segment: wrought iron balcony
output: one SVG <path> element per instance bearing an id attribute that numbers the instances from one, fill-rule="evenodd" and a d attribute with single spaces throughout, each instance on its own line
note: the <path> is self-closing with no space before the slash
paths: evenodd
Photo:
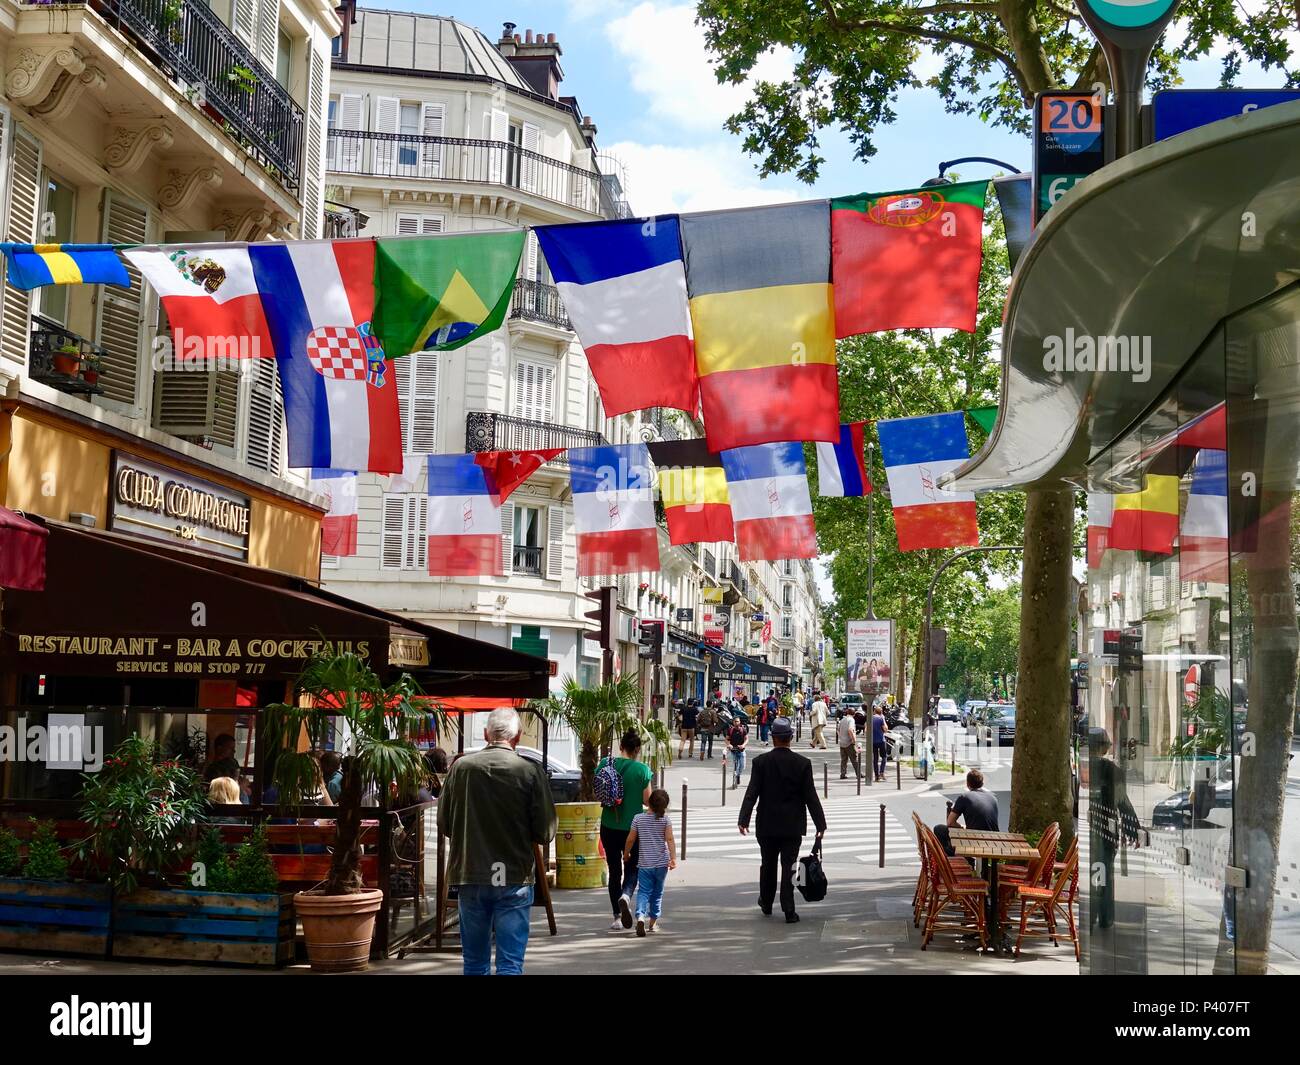
<path id="1" fill-rule="evenodd" d="M 132 40 L 148 59 L 183 90 L 187 96 L 288 189 L 295 192 L 300 182 L 304 122 L 302 109 L 240 39 L 221 20 L 207 4 L 193 0 L 88 0 L 88 5 Z"/>
<path id="2" fill-rule="evenodd" d="M 331 173 L 386 178 L 421 179 L 491 185 L 513 188 L 537 197 L 595 214 L 618 207 L 602 195 L 601 174 L 556 160 L 505 141 L 334 129 L 328 133 L 327 168 Z"/>
<path id="3" fill-rule="evenodd" d="M 717 571 L 715 556 L 713 552 L 706 548 L 703 553 L 703 569 L 708 576 L 714 577 Z"/>
<path id="4" fill-rule="evenodd" d="M 541 576 L 544 574 L 543 565 L 544 549 L 540 547 L 529 547 L 515 544 L 513 548 L 513 571 L 518 574 Z"/>
<path id="5" fill-rule="evenodd" d="M 572 326 L 557 288 L 553 285 L 530 279 L 516 278 L 509 315 L 510 319 L 523 319 L 537 321 L 566 330 L 572 331 Z"/>
<path id="6" fill-rule="evenodd" d="M 466 414 L 466 452 L 560 449 L 601 446 L 608 443 L 599 432 L 491 412 L 471 411 Z M 567 465 L 567 457 L 562 455 L 553 460 L 552 465 Z"/>
<path id="7" fill-rule="evenodd" d="M 90 358 L 101 362 L 107 354 L 103 348 L 91 341 L 71 331 L 52 319 L 34 315 L 32 319 L 32 327 L 29 360 L 29 372 L 32 379 L 66 393 L 88 396 L 100 395 L 103 391 L 94 380 L 87 381 L 83 374 L 89 364 L 82 361 Z M 55 355 L 69 355 L 78 362 L 74 373 L 66 373 L 56 368 Z"/>

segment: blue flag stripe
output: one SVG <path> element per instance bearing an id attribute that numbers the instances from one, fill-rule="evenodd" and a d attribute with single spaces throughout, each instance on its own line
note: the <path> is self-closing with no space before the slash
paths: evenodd
<path id="1" fill-rule="evenodd" d="M 855 454 L 852 428 L 852 424 L 842 424 L 840 430 L 840 440 L 835 446 L 835 452 L 843 486 L 845 496 L 860 496 L 864 494 L 864 486 L 861 467 L 862 457 Z"/>
<path id="2" fill-rule="evenodd" d="M 877 433 L 885 466 L 901 466 L 922 462 L 961 459 L 969 457 L 969 448 L 963 412 L 958 411 L 943 414 L 877 421 Z"/>
<path id="3" fill-rule="evenodd" d="M 1227 497 L 1227 466 L 1226 451 L 1215 449 L 1202 449 L 1198 452 L 1193 468 L 1192 482 L 1190 488 L 1191 492 L 1200 495 L 1211 495 Z"/>
<path id="4" fill-rule="evenodd" d="M 763 444 L 723 451 L 721 455 L 728 482 L 734 483 L 773 477 L 807 475 L 802 444 L 797 442 Z"/>
<path id="5" fill-rule="evenodd" d="M 649 451 L 644 443 L 589 448 L 571 449 L 567 452 L 570 464 L 572 490 L 576 494 L 594 492 L 600 490 L 632 490 L 650 487 L 651 468 Z"/>
<path id="6" fill-rule="evenodd" d="M 536 227 L 535 232 L 555 283 L 584 284 L 634 273 L 681 259 L 677 216 L 663 216 L 652 220 L 636 219 Z"/>
<path id="7" fill-rule="evenodd" d="M 449 496 L 490 495 L 485 469 L 476 462 L 473 452 L 465 454 L 439 455 L 432 454 L 427 457 L 428 485 L 427 493 L 431 496 Z"/>

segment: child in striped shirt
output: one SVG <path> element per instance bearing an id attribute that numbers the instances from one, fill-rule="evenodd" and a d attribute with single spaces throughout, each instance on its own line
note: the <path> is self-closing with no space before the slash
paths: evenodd
<path id="1" fill-rule="evenodd" d="M 640 813 L 633 819 L 624 850 L 624 861 L 629 861 L 631 849 L 639 843 L 636 934 L 643 937 L 649 932 L 655 932 L 662 909 L 662 899 L 667 873 L 676 866 L 675 845 L 671 822 L 666 815 L 670 800 L 667 791 L 656 788 L 649 797 L 649 811 Z"/>

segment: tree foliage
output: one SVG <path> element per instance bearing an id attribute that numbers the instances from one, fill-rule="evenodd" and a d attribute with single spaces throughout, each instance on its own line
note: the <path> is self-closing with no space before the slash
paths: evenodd
<path id="1" fill-rule="evenodd" d="M 949 631 L 946 664 L 940 669 L 939 676 L 946 695 L 962 702 L 968 699 L 987 699 L 993 696 L 1010 697 L 1013 677 L 1017 669 L 1020 620 L 1020 589 L 1018 584 L 990 591 L 975 604 L 960 626 Z"/>

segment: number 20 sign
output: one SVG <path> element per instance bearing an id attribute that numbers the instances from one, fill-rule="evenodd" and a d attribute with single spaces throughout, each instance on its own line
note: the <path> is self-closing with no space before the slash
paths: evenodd
<path id="1" fill-rule="evenodd" d="M 1045 92 L 1037 96 L 1034 112 L 1034 215 L 1036 224 L 1067 190 L 1105 164 L 1105 106 L 1097 94 L 1078 92 Z"/>

